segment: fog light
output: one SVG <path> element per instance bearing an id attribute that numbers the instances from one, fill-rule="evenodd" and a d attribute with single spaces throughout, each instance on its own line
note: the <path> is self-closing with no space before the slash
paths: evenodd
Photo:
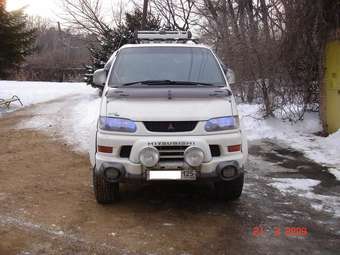
<path id="1" fill-rule="evenodd" d="M 221 170 L 221 174 L 223 178 L 231 178 L 235 176 L 237 172 L 237 169 L 233 166 L 227 166 L 225 167 Z"/>
<path id="2" fill-rule="evenodd" d="M 110 181 L 117 181 L 115 180 L 119 179 L 120 175 L 120 171 L 118 169 L 114 168 L 107 168 L 106 170 L 105 168 L 104 174 L 105 178 Z"/>
<path id="3" fill-rule="evenodd" d="M 194 147 L 190 147 L 186 149 L 184 153 L 184 159 L 186 163 L 193 167 L 197 167 L 201 165 L 203 163 L 204 157 L 204 153 L 200 148 Z"/>
<path id="4" fill-rule="evenodd" d="M 159 161 L 159 157 L 160 157 L 159 153 L 157 149 L 153 147 L 146 147 L 140 152 L 139 159 L 143 166 L 144 165 L 146 167 L 152 167 L 156 165 Z"/>

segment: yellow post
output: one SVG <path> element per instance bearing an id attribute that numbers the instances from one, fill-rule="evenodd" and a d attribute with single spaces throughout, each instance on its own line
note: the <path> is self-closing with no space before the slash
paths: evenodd
<path id="1" fill-rule="evenodd" d="M 325 56 L 325 102 L 325 114 L 326 128 L 328 133 L 333 133 L 340 129 L 340 39 L 336 40 L 333 40 L 327 43 L 326 47 Z"/>

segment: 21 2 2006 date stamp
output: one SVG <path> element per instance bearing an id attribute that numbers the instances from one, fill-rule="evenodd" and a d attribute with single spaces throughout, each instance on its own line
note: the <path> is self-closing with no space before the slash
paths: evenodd
<path id="1" fill-rule="evenodd" d="M 276 237 L 284 236 L 289 237 L 307 237 L 308 235 L 308 231 L 307 227 L 274 227 L 271 229 L 265 229 L 264 227 L 260 226 L 254 226 L 252 230 L 252 235 L 255 237 L 259 237 L 264 236 L 267 232 L 271 233 Z"/>

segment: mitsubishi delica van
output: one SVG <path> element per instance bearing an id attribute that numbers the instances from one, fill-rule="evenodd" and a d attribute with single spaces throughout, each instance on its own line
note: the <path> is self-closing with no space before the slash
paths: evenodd
<path id="1" fill-rule="evenodd" d="M 93 188 L 98 203 L 112 203 L 119 198 L 119 184 L 128 182 L 135 183 L 175 181 L 180 182 L 212 182 L 219 197 L 226 200 L 236 199 L 241 195 L 244 181 L 244 168 L 248 152 L 246 137 L 241 127 L 237 107 L 222 65 L 215 54 L 209 47 L 191 42 L 187 32 L 143 32 L 138 33 L 139 44 L 125 45 L 115 52 L 110 59 L 110 66 L 95 72 L 94 77 L 95 85 L 104 86 L 97 126 L 91 142 L 90 158 L 93 174 Z"/>

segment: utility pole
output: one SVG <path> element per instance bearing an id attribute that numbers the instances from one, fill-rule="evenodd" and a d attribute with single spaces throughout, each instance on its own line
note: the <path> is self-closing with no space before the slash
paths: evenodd
<path id="1" fill-rule="evenodd" d="M 144 0 L 143 11 L 142 21 L 141 28 L 143 30 L 145 29 L 147 17 L 148 5 L 149 0 Z"/>

